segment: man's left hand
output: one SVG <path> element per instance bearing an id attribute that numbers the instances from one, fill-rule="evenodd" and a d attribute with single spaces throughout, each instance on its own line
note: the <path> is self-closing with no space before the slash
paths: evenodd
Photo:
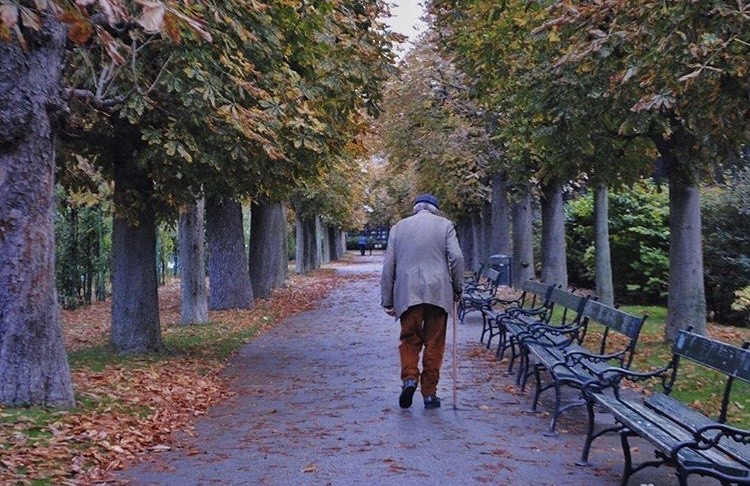
<path id="1" fill-rule="evenodd" d="M 393 307 L 384 307 L 384 311 L 387 312 L 385 313 L 392 317 L 395 317 L 395 311 Z"/>

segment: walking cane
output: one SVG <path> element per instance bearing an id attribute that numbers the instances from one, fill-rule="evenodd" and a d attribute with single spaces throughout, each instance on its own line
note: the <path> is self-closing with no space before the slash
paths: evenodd
<path id="1" fill-rule="evenodd" d="M 452 381 L 453 385 L 453 410 L 458 410 L 457 399 L 457 329 L 456 308 L 456 304 L 454 301 L 452 308 L 452 319 L 453 323 L 452 342 L 452 371 L 453 377 Z"/>

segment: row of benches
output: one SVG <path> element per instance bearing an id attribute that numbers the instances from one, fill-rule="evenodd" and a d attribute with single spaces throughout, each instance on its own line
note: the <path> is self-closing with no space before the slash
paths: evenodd
<path id="1" fill-rule="evenodd" d="M 681 331 L 672 349 L 672 358 L 663 368 L 652 371 L 635 371 L 630 369 L 638 338 L 646 317 L 637 317 L 592 299 L 554 286 L 535 281 L 524 282 L 520 298 L 509 300 L 499 299 L 492 269 L 480 269 L 467 284 L 459 305 L 461 320 L 470 312 L 481 312 L 483 324 L 480 340 L 490 349 L 493 339 L 497 338 L 497 356 L 502 358 L 510 351 L 509 372 L 517 363 L 516 380 L 523 390 L 530 377 L 534 376 L 535 390 L 531 408 L 536 411 L 542 392 L 552 389 L 556 392 L 548 435 L 554 435 L 559 416 L 572 407 L 585 406 L 588 418 L 586 439 L 579 464 L 587 464 L 593 440 L 607 433 L 617 432 L 620 436 L 625 466 L 622 484 L 626 484 L 632 474 L 646 467 L 668 464 L 675 466 L 680 484 L 686 484 L 690 475 L 712 476 L 724 484 L 750 484 L 750 431 L 737 428 L 725 424 L 733 386 L 737 379 L 750 384 L 750 350 L 747 342 L 742 348 L 697 335 L 689 330 Z M 716 371 L 726 378 L 719 417 L 713 420 L 672 396 L 681 358 Z M 620 386 L 622 379 L 634 381 L 662 379 L 662 390 L 642 400 L 621 397 Z M 629 437 L 640 436 L 655 447 L 656 460 L 633 465 Z M 616 424 L 596 432 L 596 409 L 612 414 Z M 562 387 L 571 387 L 577 391 L 577 399 L 563 405 Z M 549 381 L 542 381 L 543 374 L 550 377 Z"/>

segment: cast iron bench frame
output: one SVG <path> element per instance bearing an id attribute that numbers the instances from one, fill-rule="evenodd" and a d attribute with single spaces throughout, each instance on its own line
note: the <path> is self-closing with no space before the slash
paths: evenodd
<path id="1" fill-rule="evenodd" d="M 750 384 L 750 342 L 745 342 L 741 348 L 693 333 L 689 329 L 680 331 L 672 349 L 673 356 L 668 366 L 653 372 L 637 372 L 624 369 L 607 369 L 600 373 L 600 379 L 618 381 L 622 378 L 636 382 L 656 377 L 662 379 L 662 391 L 641 400 L 626 400 L 594 388 L 586 391 L 590 399 L 587 406 L 591 418 L 595 404 L 613 415 L 618 425 L 593 433 L 593 421 L 590 421 L 581 462 L 587 463 L 590 446 L 594 439 L 608 432 L 619 431 L 625 464 L 621 485 L 625 485 L 633 474 L 647 467 L 656 467 L 666 464 L 675 466 L 680 485 L 687 485 L 688 477 L 694 474 L 716 478 L 723 484 L 750 484 L 750 431 L 726 425 L 727 411 L 734 382 L 738 379 Z M 678 374 L 680 359 L 686 359 L 698 365 L 718 372 L 726 376 L 719 417 L 712 419 L 671 396 Z M 629 438 L 636 436 L 645 439 L 655 447 L 656 460 L 633 466 Z"/>
<path id="2" fill-rule="evenodd" d="M 603 378 L 602 374 L 611 369 L 630 369 L 640 332 L 647 316 L 637 317 L 618 309 L 586 297 L 579 305 L 573 324 L 566 327 L 536 326 L 519 338 L 524 356 L 525 367 L 532 370 L 525 372 L 525 377 L 533 373 L 536 385 L 531 410 L 536 412 L 540 396 L 544 391 L 555 388 L 555 400 L 548 435 L 554 435 L 557 422 L 561 414 L 573 407 L 588 405 L 590 392 L 611 389 L 615 396 L 619 396 L 619 381 L 608 377 Z M 579 399 L 562 405 L 562 386 L 571 387 L 580 391 Z M 592 322 L 602 327 L 601 336 L 597 338 L 586 338 L 594 335 L 591 331 Z M 611 339 L 612 335 L 617 335 L 625 338 L 624 343 L 614 348 Z M 551 382 L 542 384 L 541 371 L 547 371 L 551 378 Z M 570 298 L 566 305 L 575 305 L 577 300 Z M 590 423 L 594 422 L 594 415 L 589 414 Z M 529 366 L 530 356 L 534 357 L 534 363 Z"/>

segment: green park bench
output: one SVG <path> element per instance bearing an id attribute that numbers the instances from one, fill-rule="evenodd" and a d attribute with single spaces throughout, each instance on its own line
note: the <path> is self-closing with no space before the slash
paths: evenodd
<path id="1" fill-rule="evenodd" d="M 642 399 L 625 399 L 616 394 L 604 393 L 594 388 L 586 391 L 590 415 L 596 406 L 612 414 L 618 424 L 595 433 L 590 421 L 581 463 L 587 463 L 591 444 L 594 439 L 608 432 L 619 431 L 625 463 L 622 484 L 626 484 L 632 475 L 644 468 L 666 464 L 675 466 L 680 485 L 686 485 L 690 475 L 712 476 L 722 484 L 750 484 L 750 430 L 745 430 L 726 424 L 727 409 L 731 399 L 732 387 L 737 379 L 750 384 L 750 343 L 745 343 L 742 348 L 682 330 L 679 334 L 672 349 L 672 359 L 666 367 L 652 373 L 610 368 L 599 373 L 599 379 L 616 381 L 622 378 L 634 381 L 662 378 L 662 391 Z M 677 379 L 680 360 L 685 359 L 699 366 L 716 371 L 725 378 L 721 407 L 717 418 L 710 418 L 689 405 L 674 398 L 671 394 Z M 636 466 L 632 462 L 629 438 L 635 436 L 645 439 L 655 448 L 656 460 L 644 462 Z"/>

